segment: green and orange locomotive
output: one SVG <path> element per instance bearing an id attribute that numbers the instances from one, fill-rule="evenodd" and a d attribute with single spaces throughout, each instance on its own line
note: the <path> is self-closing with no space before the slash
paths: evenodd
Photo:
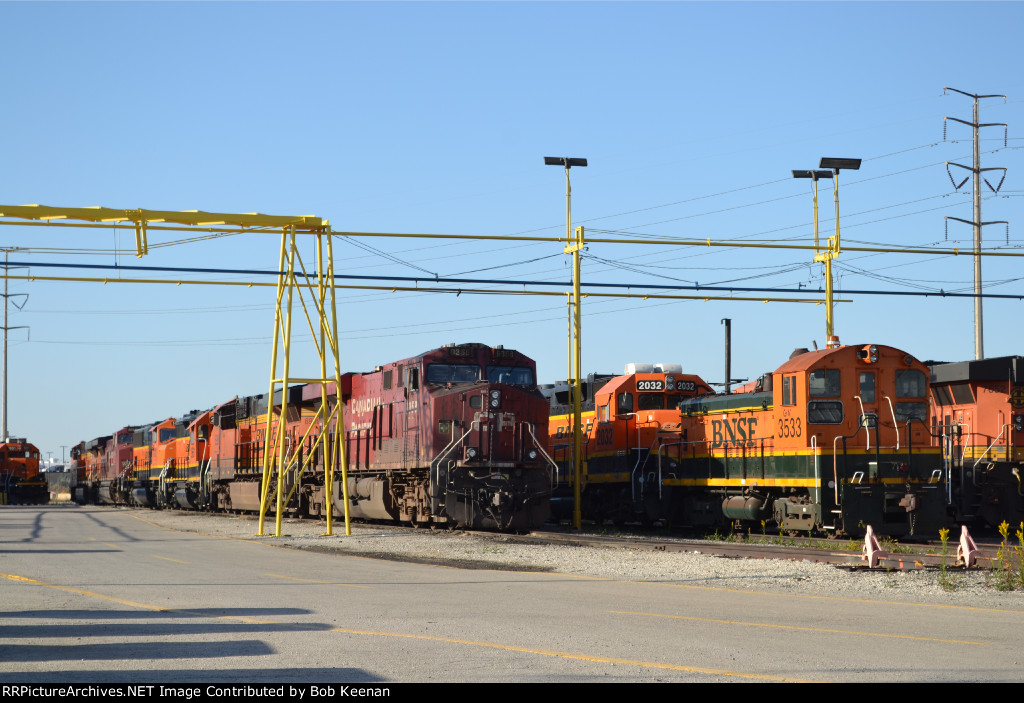
<path id="1" fill-rule="evenodd" d="M 903 351 L 882 345 L 852 345 L 816 351 L 797 350 L 786 363 L 738 392 L 716 395 L 700 379 L 663 366 L 653 375 L 633 365 L 594 392 L 584 448 L 583 515 L 595 519 L 669 520 L 672 524 L 714 528 L 732 526 L 761 530 L 767 526 L 784 531 L 859 536 L 870 524 L 878 534 L 896 536 L 932 534 L 947 522 L 946 476 L 940 450 L 932 445 L 928 419 L 928 367 Z M 552 416 L 550 445 L 561 465 L 569 466 L 570 443 L 560 439 L 567 434 L 567 415 Z"/>

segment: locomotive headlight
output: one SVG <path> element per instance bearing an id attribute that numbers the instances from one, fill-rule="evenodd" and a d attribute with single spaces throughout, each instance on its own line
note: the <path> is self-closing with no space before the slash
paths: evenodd
<path id="1" fill-rule="evenodd" d="M 537 458 L 538 454 L 538 453 L 536 449 L 530 449 L 527 453 L 527 455 L 528 459 L 533 460 Z"/>
<path id="2" fill-rule="evenodd" d="M 674 375 L 666 375 L 665 378 L 666 389 L 671 390 L 675 390 L 675 379 Z"/>
<path id="3" fill-rule="evenodd" d="M 498 408 L 500 404 L 500 391 L 496 390 L 492 390 L 490 393 L 490 406 L 493 408 Z"/>
<path id="4" fill-rule="evenodd" d="M 475 459 L 477 455 L 477 450 L 474 448 L 468 448 L 466 452 L 466 455 L 468 459 Z"/>

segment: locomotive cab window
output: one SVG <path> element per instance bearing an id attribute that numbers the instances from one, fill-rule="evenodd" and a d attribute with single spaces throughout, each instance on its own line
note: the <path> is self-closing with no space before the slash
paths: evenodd
<path id="1" fill-rule="evenodd" d="M 837 369 L 820 369 L 811 372 L 808 377 L 808 384 L 809 396 L 813 398 L 824 397 L 834 398 L 840 396 L 840 378 L 841 372 Z"/>
<path id="2" fill-rule="evenodd" d="M 859 374 L 859 392 L 862 402 L 871 403 L 875 403 L 875 373 L 868 371 L 861 371 Z"/>
<path id="3" fill-rule="evenodd" d="M 659 410 L 664 409 L 664 395 L 655 393 L 640 393 L 637 398 L 637 406 L 638 410 Z"/>
<path id="4" fill-rule="evenodd" d="M 934 400 L 937 405 L 944 406 L 953 405 L 953 400 L 949 388 L 945 386 L 933 386 L 932 390 Z"/>
<path id="5" fill-rule="evenodd" d="M 480 368 L 478 365 L 462 364 L 430 364 L 427 368 L 426 379 L 428 383 L 468 383 L 480 380 Z"/>
<path id="6" fill-rule="evenodd" d="M 960 405 L 974 404 L 974 395 L 969 383 L 958 383 L 951 384 L 949 388 L 953 398 L 954 403 Z"/>
<path id="7" fill-rule="evenodd" d="M 605 423 L 610 422 L 610 407 L 608 404 L 600 406 L 599 418 L 600 416 L 600 422 Z"/>
<path id="8" fill-rule="evenodd" d="M 796 376 L 784 376 L 782 380 L 782 405 L 787 406 L 791 406 L 796 404 Z"/>
<path id="9" fill-rule="evenodd" d="M 902 398 L 922 398 L 926 397 L 926 391 L 927 387 L 924 373 L 913 369 L 896 371 L 896 396 Z"/>
<path id="10" fill-rule="evenodd" d="M 633 397 L 631 393 L 625 392 L 618 395 L 618 415 L 627 414 L 633 412 Z"/>
<path id="11" fill-rule="evenodd" d="M 841 401 L 812 401 L 808 403 L 808 416 L 807 420 L 809 424 L 842 424 L 844 411 L 843 404 Z"/>
<path id="12" fill-rule="evenodd" d="M 487 369 L 487 380 L 492 383 L 500 383 L 504 384 L 529 386 L 534 384 L 534 378 L 532 370 L 528 368 L 505 366 L 489 366 Z"/>

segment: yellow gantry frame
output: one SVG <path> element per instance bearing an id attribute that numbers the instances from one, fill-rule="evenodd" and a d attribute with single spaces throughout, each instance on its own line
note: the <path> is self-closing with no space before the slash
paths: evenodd
<path id="1" fill-rule="evenodd" d="M 147 231 L 156 223 L 161 230 L 213 231 L 223 233 L 238 233 L 281 229 L 282 234 L 269 396 L 264 445 L 259 534 L 263 536 L 265 515 L 269 508 L 268 491 L 276 476 L 276 534 L 280 535 L 284 504 L 283 487 L 289 471 L 295 471 L 295 483 L 317 452 L 312 450 L 300 468 L 288 454 L 289 447 L 285 439 L 289 382 L 319 383 L 321 387 L 321 404 L 310 426 L 321 420 L 322 431 L 312 449 L 322 448 L 325 464 L 325 494 L 327 533 L 333 535 L 333 513 L 332 490 L 336 462 L 341 466 L 346 534 L 350 534 L 347 492 L 347 471 L 344 441 L 343 407 L 341 393 L 332 239 L 329 222 L 315 216 L 274 216 L 257 213 L 232 214 L 197 211 L 165 211 L 93 207 L 67 208 L 36 205 L 8 206 L 0 206 L 0 217 L 36 222 L 2 222 L 6 224 L 34 224 L 95 227 L 133 226 L 136 234 L 136 257 L 149 253 Z M 296 290 L 317 346 L 320 376 L 316 378 L 289 378 L 292 304 Z M 304 300 L 295 267 L 302 264 L 296 245 L 296 235 L 301 234 L 316 236 L 316 273 L 313 279 L 303 270 L 302 279 L 310 294 L 318 321 L 315 325 Z M 281 411 L 274 427 L 274 393 L 280 383 L 282 393 Z M 335 408 L 328 412 L 327 389 L 330 382 L 335 383 Z M 31 280 L 117 280 L 27 276 Z M 279 344 L 283 336 L 283 375 L 277 375 Z M 327 367 L 328 355 L 333 359 L 334 375 L 328 376 Z M 126 282 L 154 282 L 143 279 L 122 279 Z M 287 252 L 288 270 L 283 270 Z M 335 432 L 330 442 L 332 425 Z"/>
<path id="2" fill-rule="evenodd" d="M 346 535 L 352 534 L 348 503 L 347 469 L 337 325 L 332 238 L 329 225 L 309 233 L 316 238 L 316 265 L 313 277 L 306 270 L 297 246 L 297 226 L 289 225 L 282 232 L 278 269 L 278 276 L 267 425 L 264 443 L 259 535 L 265 535 L 265 516 L 270 507 L 270 490 L 274 487 L 275 536 L 281 535 L 284 508 L 299 482 L 299 478 L 315 458 L 317 448 L 322 449 L 325 466 L 324 495 L 328 535 L 333 535 L 333 497 L 334 465 L 340 465 Z M 318 352 L 320 368 L 320 378 L 290 378 L 290 360 L 293 304 L 296 292 Z M 321 402 L 305 436 L 296 439 L 294 447 L 290 446 L 286 436 L 289 383 L 319 383 L 321 391 Z M 296 465 L 297 450 L 289 458 L 289 451 L 303 446 L 318 419 L 323 430 L 301 465 Z M 281 392 L 281 404 L 275 427 L 271 425 L 275 406 L 274 397 L 279 387 Z M 328 410 L 328 383 L 335 384 L 334 409 Z M 288 475 L 295 476 L 288 497 L 283 494 Z M 317 321 L 312 318 L 303 292 L 308 293 Z M 327 369 L 328 355 L 333 359 L 334 375 L 329 377 Z M 279 360 L 279 348 L 284 352 Z M 278 377 L 279 361 L 282 373 Z M 334 427 L 332 442 L 330 429 Z"/>

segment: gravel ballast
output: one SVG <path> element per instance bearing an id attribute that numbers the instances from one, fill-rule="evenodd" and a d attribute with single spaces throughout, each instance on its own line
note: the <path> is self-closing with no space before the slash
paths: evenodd
<path id="1" fill-rule="evenodd" d="M 796 595 L 920 602 L 1006 609 L 1024 608 L 1024 591 L 997 591 L 986 572 L 950 569 L 948 574 L 957 587 L 951 590 L 942 588 L 937 570 L 886 571 L 848 570 L 802 560 L 725 558 L 689 552 L 668 552 L 634 548 L 519 544 L 514 536 L 447 530 L 410 530 L 386 526 L 352 524 L 352 535 L 345 536 L 343 520 L 334 521 L 334 536 L 324 536 L 326 523 L 312 520 L 283 520 L 282 536 L 257 536 L 258 522 L 255 517 L 202 514 L 174 511 L 153 511 L 110 508 L 130 511 L 135 517 L 168 529 L 218 537 L 253 540 L 279 547 L 463 568 L 550 572 L 620 580 L 679 583 L 699 587 L 790 593 Z M 268 516 L 264 533 L 274 535 L 275 528 L 273 516 Z"/>

